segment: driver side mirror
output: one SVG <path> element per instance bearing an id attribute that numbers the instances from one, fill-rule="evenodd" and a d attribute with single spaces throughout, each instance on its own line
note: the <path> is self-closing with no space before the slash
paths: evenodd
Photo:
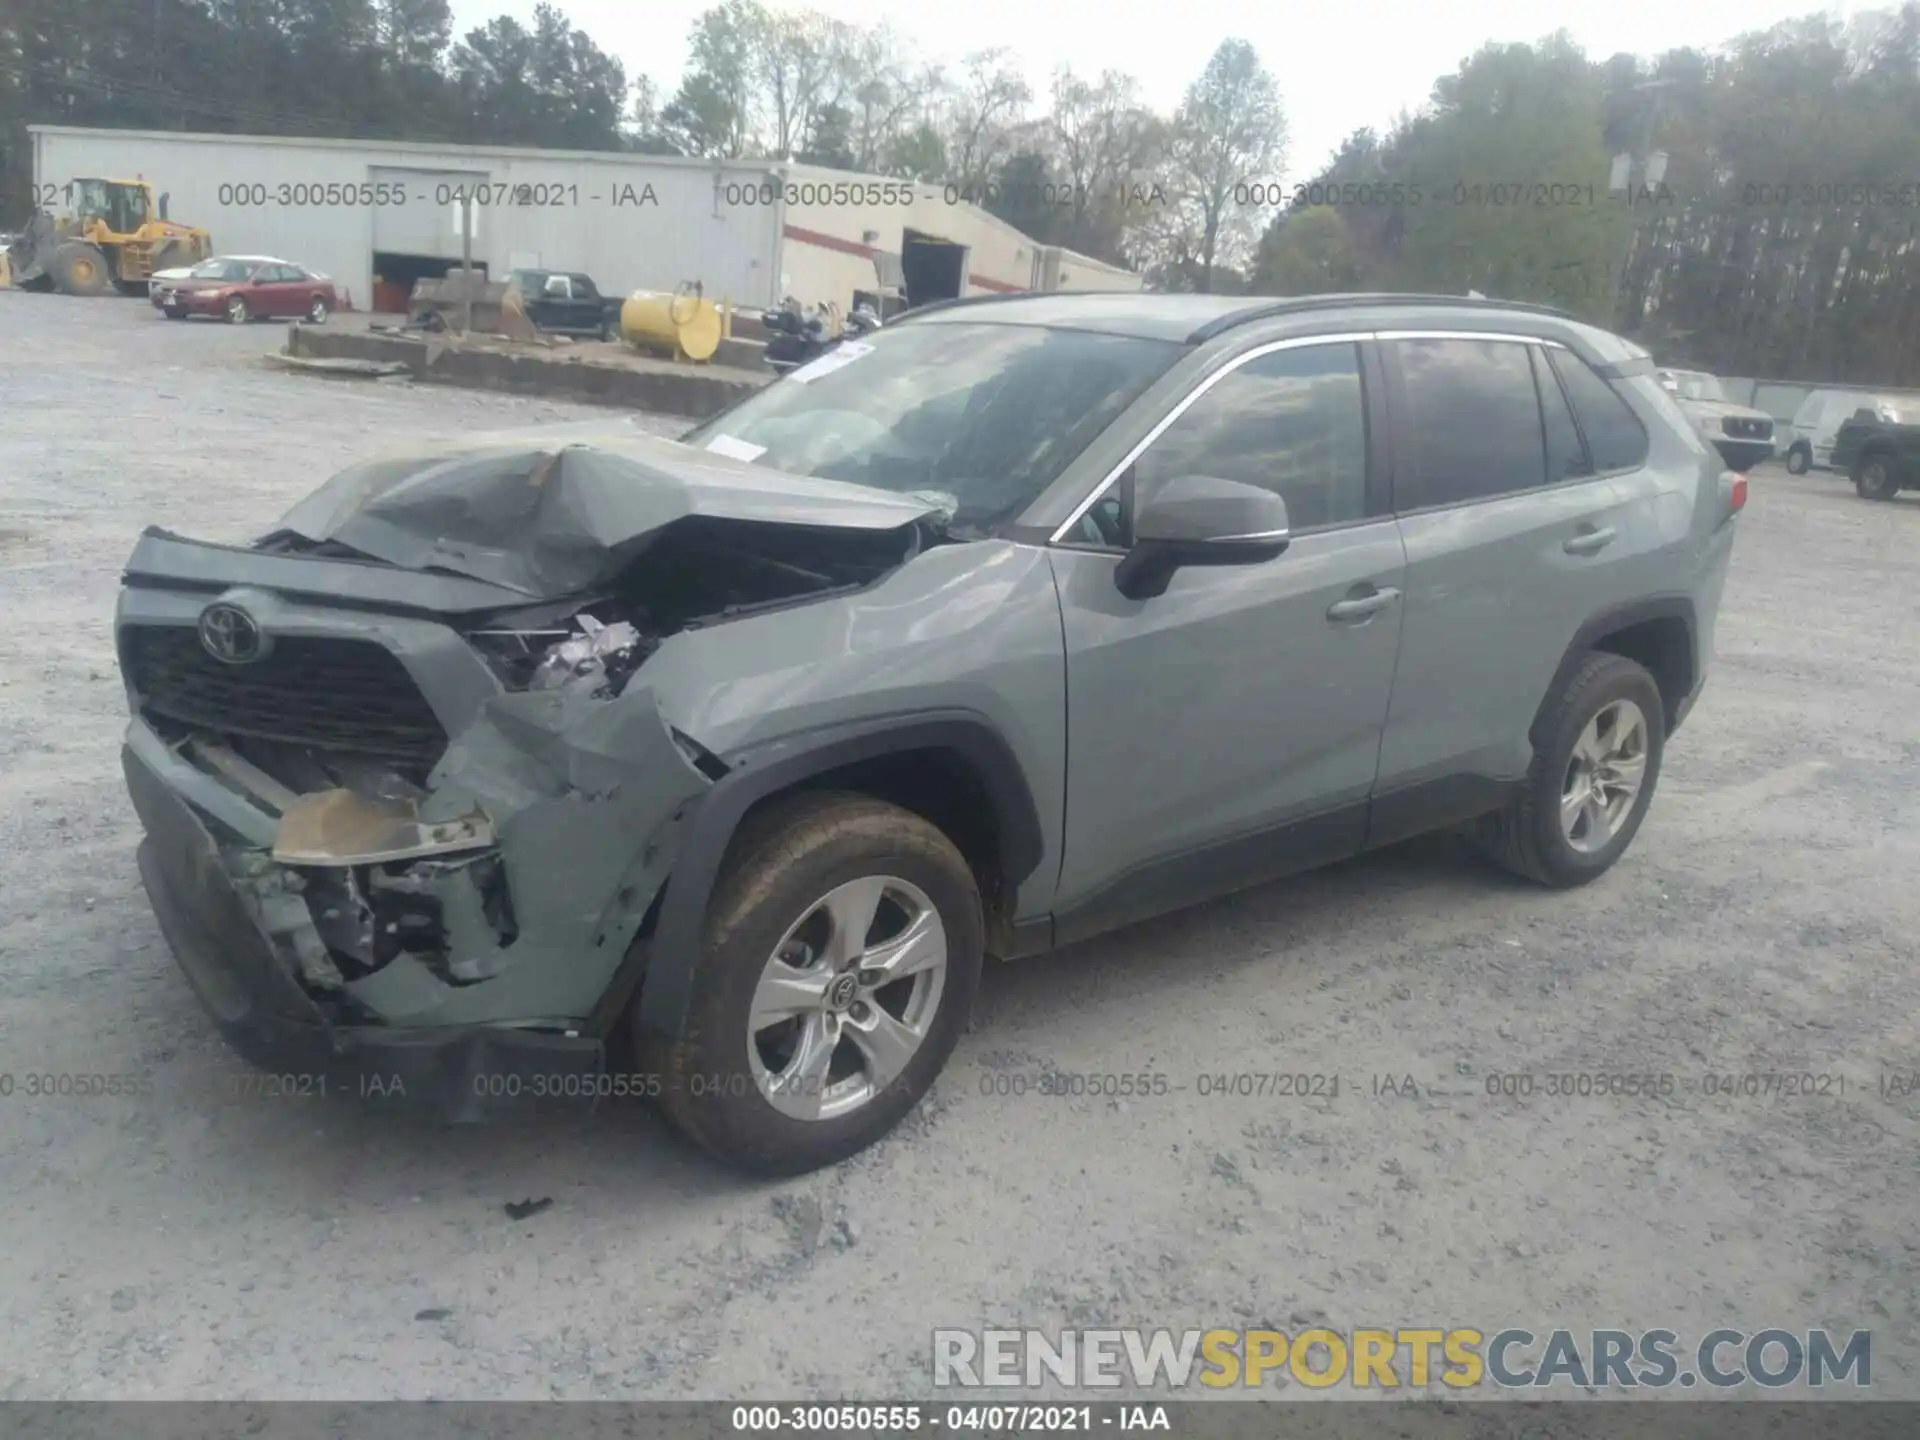
<path id="1" fill-rule="evenodd" d="M 1163 594 L 1174 572 L 1188 566 L 1246 565 L 1265 562 L 1282 554 L 1290 545 L 1290 528 L 1285 500 L 1273 491 L 1241 482 L 1195 475 L 1175 478 L 1160 486 L 1137 512 L 1133 545 L 1115 571 L 1115 586 L 1129 599 L 1141 600 Z"/>

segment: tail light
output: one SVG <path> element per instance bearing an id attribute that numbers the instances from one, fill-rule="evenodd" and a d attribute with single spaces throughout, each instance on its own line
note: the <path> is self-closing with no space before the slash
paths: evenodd
<path id="1" fill-rule="evenodd" d="M 1741 511 L 1747 503 L 1749 482 L 1746 475 L 1730 471 L 1723 471 L 1720 478 L 1720 487 L 1723 500 L 1723 517 L 1730 518 Z"/>

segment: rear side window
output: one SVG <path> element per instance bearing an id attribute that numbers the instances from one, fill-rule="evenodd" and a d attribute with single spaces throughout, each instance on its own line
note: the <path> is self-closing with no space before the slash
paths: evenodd
<path id="1" fill-rule="evenodd" d="M 1648 436 L 1637 416 L 1612 387 L 1581 359 L 1567 351 L 1556 351 L 1549 357 L 1570 398 L 1597 472 L 1636 468 L 1644 463 L 1650 450 Z"/>
<path id="2" fill-rule="evenodd" d="M 1457 504 L 1537 487 L 1546 482 L 1547 468 L 1541 411 L 1527 346 L 1516 342 L 1455 339 L 1394 341 L 1409 408 L 1408 429 L 1415 442 L 1408 464 L 1417 474 L 1415 494 L 1421 507 Z"/>

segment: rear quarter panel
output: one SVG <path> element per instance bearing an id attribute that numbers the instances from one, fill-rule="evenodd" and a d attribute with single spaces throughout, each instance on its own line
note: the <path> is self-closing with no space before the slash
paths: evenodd
<path id="1" fill-rule="evenodd" d="M 1639 414 L 1650 435 L 1647 464 L 1613 478 L 1623 501 L 1619 558 L 1615 562 L 1615 604 L 1683 598 L 1692 603 L 1695 627 L 1696 681 L 1704 677 L 1710 659 L 1714 626 L 1738 521 L 1722 523 L 1720 476 L 1726 466 L 1716 451 L 1694 434 L 1650 376 L 1616 382 L 1616 388 Z"/>

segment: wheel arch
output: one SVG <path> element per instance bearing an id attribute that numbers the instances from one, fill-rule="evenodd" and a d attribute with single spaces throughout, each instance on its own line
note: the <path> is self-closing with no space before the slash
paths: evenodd
<path id="1" fill-rule="evenodd" d="M 945 710 L 886 717 L 805 732 L 725 757 L 723 773 L 695 808 L 671 874 L 596 1019 L 604 1027 L 616 1026 L 635 987 L 642 1028 L 671 1038 L 682 1034 L 692 995 L 693 976 L 703 948 L 707 906 L 739 827 L 759 806 L 797 791 L 831 789 L 867 794 L 920 814 L 947 833 L 974 869 L 986 904 L 989 940 L 1010 925 L 1019 886 L 1037 870 L 1046 848 L 1038 808 L 1014 749 L 990 719 L 974 711 Z"/>
<path id="2" fill-rule="evenodd" d="M 1640 664 L 1652 674 L 1663 701 L 1665 734 L 1671 735 L 1679 726 L 1683 701 L 1697 688 L 1701 674 L 1695 606 L 1688 596 L 1665 596 L 1645 599 L 1602 611 L 1582 625 L 1567 649 L 1541 704 L 1541 718 L 1536 718 L 1531 737 L 1537 749 L 1541 742 L 1539 730 L 1546 712 L 1588 653 L 1597 651 L 1619 655 Z"/>

